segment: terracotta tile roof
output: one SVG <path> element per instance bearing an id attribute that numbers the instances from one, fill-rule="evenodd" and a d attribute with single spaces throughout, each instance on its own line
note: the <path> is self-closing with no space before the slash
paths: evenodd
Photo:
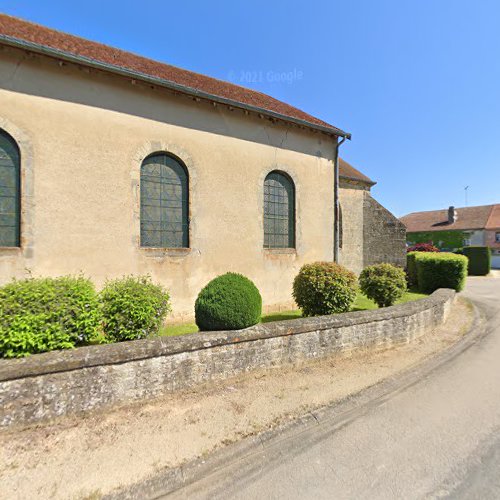
<path id="1" fill-rule="evenodd" d="M 500 204 L 495 204 L 497 205 L 494 205 L 491 212 L 486 225 L 486 229 L 500 229 Z"/>
<path id="2" fill-rule="evenodd" d="M 339 158 L 339 173 L 340 177 L 349 180 L 354 180 L 362 182 L 371 185 L 377 184 L 369 178 L 351 165 L 347 162 L 341 158 Z"/>
<path id="3" fill-rule="evenodd" d="M 483 206 L 456 208 L 457 218 L 454 223 L 448 223 L 448 209 L 432 211 L 411 213 L 400 218 L 401 221 L 406 225 L 408 233 L 414 232 L 431 231 L 485 229 L 490 223 L 490 219 L 493 223 L 500 222 L 500 204 Z M 490 218 L 493 214 L 493 219 Z"/>
<path id="4" fill-rule="evenodd" d="M 280 101 L 260 92 L 173 66 L 148 59 L 135 54 L 54 30 L 39 25 L 6 15 L 0 13 L 0 43 L 8 43 L 13 41 L 27 42 L 34 45 L 32 50 L 47 48 L 58 51 L 61 57 L 69 56 L 87 59 L 89 64 L 93 62 L 112 66 L 117 70 L 125 70 L 134 72 L 147 77 L 157 78 L 176 86 L 187 87 L 183 90 L 188 94 L 201 95 L 202 93 L 232 101 L 236 107 L 238 103 L 281 115 L 286 119 L 299 120 L 304 122 L 313 128 L 317 126 L 325 128 L 333 134 L 349 135 L 333 126 L 292 106 Z"/>

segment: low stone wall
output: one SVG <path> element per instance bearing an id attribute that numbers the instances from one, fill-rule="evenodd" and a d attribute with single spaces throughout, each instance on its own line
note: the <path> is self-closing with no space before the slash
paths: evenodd
<path id="1" fill-rule="evenodd" d="M 362 348 L 386 348 L 396 344 L 407 343 L 444 321 L 455 295 L 452 290 L 440 289 L 426 299 L 378 310 L 354 312 L 338 315 L 299 319 L 258 325 L 245 330 L 201 333 L 175 337 L 165 337 L 107 345 L 83 347 L 73 350 L 52 352 L 14 360 L 0 360 L 0 425 L 24 424 L 66 415 L 108 407 L 116 404 L 155 397 L 168 392 L 191 387 L 204 382 L 223 379 L 251 370 L 278 366 Z"/>

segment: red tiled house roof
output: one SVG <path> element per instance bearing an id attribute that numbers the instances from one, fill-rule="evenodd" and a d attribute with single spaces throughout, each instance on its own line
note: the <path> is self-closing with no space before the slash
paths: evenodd
<path id="1" fill-rule="evenodd" d="M 456 221 L 452 223 L 448 223 L 448 209 L 423 212 L 419 212 L 411 213 L 399 219 L 407 226 L 407 233 L 450 230 L 478 230 L 493 227 L 491 224 L 499 223 L 500 228 L 500 204 L 483 206 L 456 208 L 457 216 Z"/>
<path id="2" fill-rule="evenodd" d="M 495 204 L 497 205 L 494 205 L 489 217 L 486 225 L 486 229 L 492 230 L 497 229 L 495 230 L 500 229 L 500 204 Z"/>
<path id="3" fill-rule="evenodd" d="M 190 95 L 217 100 L 238 107 L 238 106 L 270 116 L 335 135 L 350 137 L 347 133 L 303 111 L 260 92 L 173 66 L 148 59 L 138 55 L 51 29 L 0 13 L 0 43 L 21 47 L 54 57 L 96 67 L 102 70 L 123 74 L 132 78 L 149 80 L 154 79 L 156 83 Z"/>

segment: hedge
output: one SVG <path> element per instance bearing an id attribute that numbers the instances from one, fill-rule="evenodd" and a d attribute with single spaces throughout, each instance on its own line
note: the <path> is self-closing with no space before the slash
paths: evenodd
<path id="1" fill-rule="evenodd" d="M 417 286 L 417 276 L 416 257 L 418 252 L 411 252 L 407 254 L 406 261 L 407 265 L 406 269 L 408 285 L 411 287 Z"/>
<path id="2" fill-rule="evenodd" d="M 128 277 L 108 282 L 100 293 L 96 293 L 93 283 L 82 276 L 64 276 L 55 278 L 33 278 L 22 280 L 14 280 L 0 288 L 0 358 L 12 358 L 61 349 L 69 349 L 86 344 L 138 339 L 157 333 L 167 313 L 170 309 L 168 293 L 160 286 L 152 283 L 149 277 Z"/>
<path id="3" fill-rule="evenodd" d="M 491 252 L 489 248 L 484 246 L 471 246 L 462 248 L 462 252 L 469 260 L 469 275 L 482 276 L 489 274 L 491 270 Z"/>
<path id="4" fill-rule="evenodd" d="M 93 284 L 87 279 L 81 276 L 64 276 L 56 278 L 33 278 L 22 280 L 15 280 L 0 288 L 0 357 L 19 357 L 59 349 L 66 349 L 87 343 L 98 335 L 100 328 L 100 315 L 97 296 Z"/>
<path id="5" fill-rule="evenodd" d="M 227 273 L 213 279 L 200 292 L 195 303 L 195 320 L 198 327 L 201 331 L 220 330 L 234 330 L 246 328 L 256 324 L 260 321 L 262 313 L 262 299 L 259 291 L 252 281 L 243 275 L 235 273 Z"/>
<path id="6" fill-rule="evenodd" d="M 468 260 L 465 256 L 448 253 L 436 253 L 416 252 L 415 259 L 417 273 L 418 289 L 423 293 L 431 293 L 440 288 L 449 288 L 460 292 L 464 287 L 467 274 Z"/>

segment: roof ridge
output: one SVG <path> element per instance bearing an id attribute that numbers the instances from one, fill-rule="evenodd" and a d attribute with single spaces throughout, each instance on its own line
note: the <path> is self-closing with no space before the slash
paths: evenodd
<path id="1" fill-rule="evenodd" d="M 485 205 L 478 205 L 463 207 L 458 207 L 454 206 L 455 211 L 456 210 L 473 209 L 490 207 L 492 208 L 500 204 L 487 204 Z M 447 208 L 444 208 L 429 210 L 416 211 L 408 213 L 401 217 L 405 217 L 413 214 L 430 213 L 432 212 L 447 211 L 449 207 L 445 207 Z"/>

